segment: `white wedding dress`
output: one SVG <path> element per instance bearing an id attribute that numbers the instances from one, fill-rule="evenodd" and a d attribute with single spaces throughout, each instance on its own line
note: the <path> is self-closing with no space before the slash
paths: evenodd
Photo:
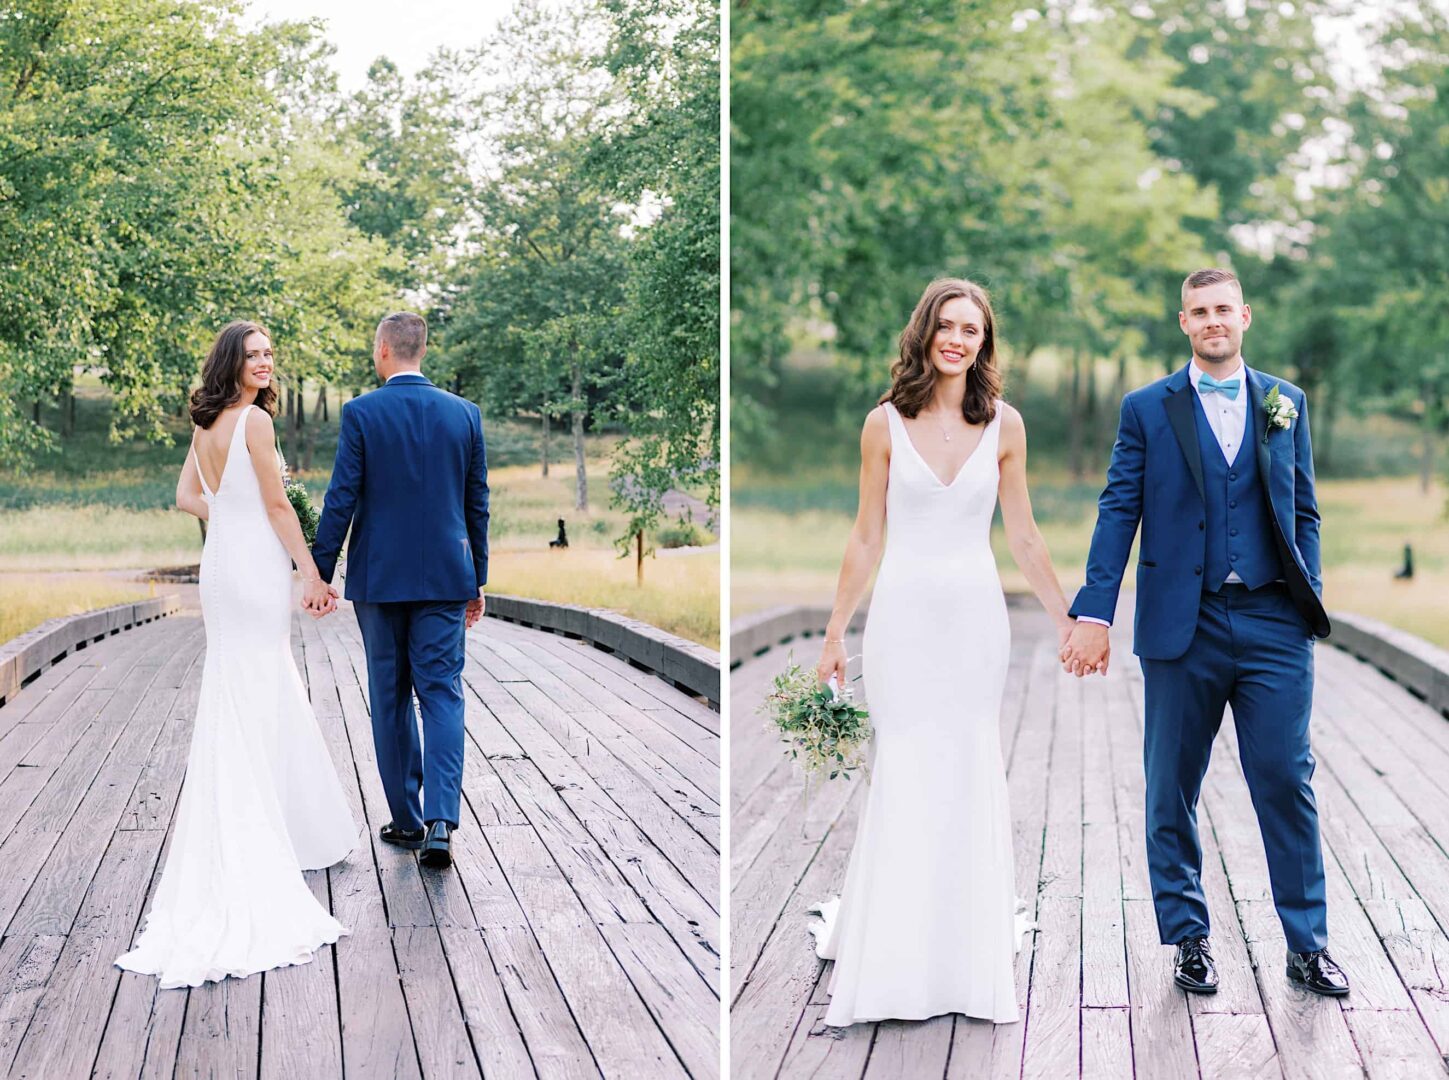
<path id="1" fill-rule="evenodd" d="M 124 969 L 160 976 L 162 988 L 189 986 L 310 961 L 315 950 L 349 932 L 314 898 L 301 873 L 340 862 L 355 846 L 359 833 L 294 662 L 288 638 L 293 614 L 291 559 L 269 523 L 243 433 L 247 410 L 238 419 L 217 491 L 200 482 L 209 505 L 209 525 L 198 582 L 207 644 L 193 734 L 169 852 L 149 913 L 133 950 L 115 961 Z"/>
<path id="2" fill-rule="evenodd" d="M 948 484 L 937 477 L 913 446 L 899 412 L 886 403 L 891 445 L 886 502 L 887 540 L 864 631 L 863 664 L 866 701 L 875 733 L 867 796 L 840 899 L 816 905 L 824 919 L 813 924 L 818 956 L 835 961 L 825 1022 L 832 1026 L 887 1019 L 917 1020 L 952 1012 L 1003 1023 L 1018 1021 L 1013 965 L 1018 943 L 1031 924 L 1019 915 L 1014 886 L 1010 810 L 998 725 L 1010 650 L 1010 625 L 989 538 L 999 479 L 1000 402 L 972 455 Z"/>

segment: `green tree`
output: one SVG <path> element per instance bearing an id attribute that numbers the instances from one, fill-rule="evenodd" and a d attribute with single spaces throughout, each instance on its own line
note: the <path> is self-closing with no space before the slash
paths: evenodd
<path id="1" fill-rule="evenodd" d="M 612 484 L 616 502 L 631 513 L 621 544 L 654 528 L 662 514 L 664 493 L 677 486 L 702 486 L 711 511 L 718 505 L 720 477 L 720 292 L 719 17 L 713 0 L 650 1 L 610 0 L 606 5 L 613 29 L 605 59 L 627 107 L 621 122 L 608 132 L 592 166 L 614 178 L 616 196 L 627 205 L 648 207 L 653 217 L 634 227 L 620 322 L 627 351 L 620 405 L 628 438 L 615 454 Z"/>

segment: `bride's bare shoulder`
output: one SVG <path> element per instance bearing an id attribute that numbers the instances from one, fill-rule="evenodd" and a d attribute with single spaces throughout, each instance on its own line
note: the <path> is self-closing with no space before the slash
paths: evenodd
<path id="1" fill-rule="evenodd" d="M 889 425 L 885 404 L 879 404 L 868 413 L 863 424 L 861 440 L 863 450 L 889 448 Z"/>

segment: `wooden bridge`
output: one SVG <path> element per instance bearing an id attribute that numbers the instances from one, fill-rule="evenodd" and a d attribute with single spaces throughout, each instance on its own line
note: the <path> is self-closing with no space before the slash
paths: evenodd
<path id="1" fill-rule="evenodd" d="M 108 639 L 61 660 L 0 708 L 0 1066 L 16 1077 L 401 1077 L 717 1077 L 719 1072 L 719 714 L 661 680 L 583 643 L 485 618 L 468 636 L 464 819 L 454 838 L 454 870 L 421 872 L 414 854 L 378 842 L 375 831 L 389 817 L 374 763 L 362 646 L 349 605 L 335 616 L 294 622 L 294 650 L 363 834 L 355 854 L 336 867 L 306 875 L 316 895 L 352 933 L 305 965 L 187 990 L 158 990 L 156 979 L 118 970 L 112 961 L 129 948 L 155 885 L 185 768 L 205 644 L 201 619 L 185 613 Z"/>
<path id="2" fill-rule="evenodd" d="M 1449 1023 L 1449 721 L 1373 668 L 1326 644 L 1318 647 L 1313 739 L 1328 885 L 1331 949 L 1354 983 L 1347 1000 L 1320 999 L 1287 983 L 1284 942 L 1271 900 L 1265 858 L 1228 720 L 1218 738 L 1199 813 L 1221 991 L 1214 997 L 1189 997 L 1170 983 L 1171 949 L 1158 944 L 1145 862 L 1141 670 L 1131 653 L 1130 618 L 1118 618 L 1110 675 L 1081 681 L 1061 673 L 1052 627 L 1039 611 L 1012 610 L 1014 648 L 1002 725 L 1013 819 L 1018 895 L 1031 898 L 1040 930 L 1015 967 L 1022 1022 L 999 1027 L 960 1016 L 829 1029 L 822 1026 L 830 967 L 814 958 L 806 908 L 840 890 L 864 790 L 859 780 L 817 786 L 802 817 L 802 784 L 755 712 L 790 647 L 771 648 L 735 669 L 731 683 L 731 1036 L 733 1075 L 741 1080 L 764 1078 L 1163 1077 L 1444 1077 Z M 795 642 L 796 660 L 813 665 L 818 639 Z"/>

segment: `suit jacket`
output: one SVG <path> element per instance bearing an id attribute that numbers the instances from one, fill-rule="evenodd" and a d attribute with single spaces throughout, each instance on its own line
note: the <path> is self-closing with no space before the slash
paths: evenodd
<path id="1" fill-rule="evenodd" d="M 331 583 L 344 537 L 351 525 L 346 592 L 348 600 L 368 602 L 473 600 L 487 580 L 489 503 L 485 446 L 479 407 L 437 387 L 420 374 L 401 376 L 343 405 L 336 459 L 312 553 L 323 579 Z"/>
<path id="2" fill-rule="evenodd" d="M 1143 537 L 1138 565 L 1134 652 L 1148 659 L 1172 660 L 1185 653 L 1195 633 L 1201 600 L 1206 542 L 1203 468 L 1193 409 L 1195 393 L 1186 368 L 1128 394 L 1123 400 L 1119 427 L 1089 553 L 1085 582 L 1069 612 L 1112 621 L 1125 566 L 1140 522 Z M 1332 629 L 1321 602 L 1320 517 L 1317 508 L 1306 398 L 1301 388 L 1245 366 L 1244 392 L 1249 395 L 1248 426 L 1240 454 L 1253 453 L 1269 506 L 1275 542 L 1288 591 L 1312 634 L 1326 638 Z M 1287 430 L 1274 427 L 1264 440 L 1267 419 L 1260 402 L 1275 384 L 1300 413 Z"/>

